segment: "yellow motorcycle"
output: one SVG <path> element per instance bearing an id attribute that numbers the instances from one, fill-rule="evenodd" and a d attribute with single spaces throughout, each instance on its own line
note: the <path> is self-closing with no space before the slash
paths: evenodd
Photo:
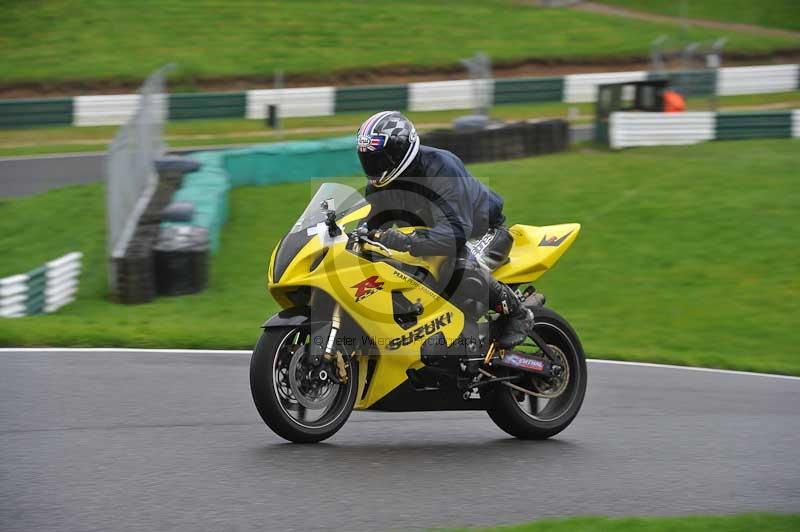
<path id="1" fill-rule="evenodd" d="M 540 227 L 516 225 L 509 228 L 514 241 L 508 259 L 492 275 L 515 289 L 536 318 L 527 340 L 511 350 L 499 350 L 494 341 L 503 319 L 477 299 L 442 297 L 441 257 L 417 257 L 385 248 L 358 223 L 370 212 L 370 205 L 355 189 L 341 184 L 324 183 L 290 231 L 280 240 L 269 261 L 268 290 L 283 309 L 266 321 L 252 356 L 250 370 L 251 390 L 256 407 L 266 424 L 278 435 L 293 442 L 317 442 L 330 437 L 343 426 L 353 409 L 392 411 L 485 410 L 501 429 L 520 439 L 546 439 L 565 429 L 579 412 L 587 385 L 585 354 L 576 333 L 566 320 L 545 306 L 545 298 L 530 285 L 554 264 L 579 235 L 579 223 Z"/>

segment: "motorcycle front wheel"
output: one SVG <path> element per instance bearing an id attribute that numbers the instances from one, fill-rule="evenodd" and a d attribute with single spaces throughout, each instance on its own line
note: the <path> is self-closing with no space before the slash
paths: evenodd
<path id="1" fill-rule="evenodd" d="M 331 437 L 343 426 L 352 411 L 357 392 L 357 364 L 348 360 L 348 378 L 346 383 L 336 383 L 330 380 L 324 382 L 310 378 L 311 370 L 306 364 L 302 351 L 309 348 L 312 340 L 307 326 L 269 328 L 264 331 L 253 351 L 250 368 L 251 391 L 255 405 L 264 422 L 278 435 L 287 440 L 297 443 L 316 443 Z"/>
<path id="2" fill-rule="evenodd" d="M 584 351 L 576 334 L 567 321 L 555 312 L 545 307 L 534 307 L 533 311 L 535 318 L 534 330 L 549 346 L 558 360 L 554 361 L 565 369 L 561 379 L 546 380 L 536 374 L 504 368 L 497 372 L 498 377 L 517 375 L 521 378 L 514 382 L 521 387 L 554 397 L 548 398 L 536 397 L 503 385 L 497 385 L 491 392 L 491 401 L 487 412 L 496 425 L 509 434 L 521 439 L 546 439 L 564 430 L 578 414 L 584 398 L 587 384 L 587 371 Z M 531 339 L 514 350 L 534 352 L 539 350 Z"/>

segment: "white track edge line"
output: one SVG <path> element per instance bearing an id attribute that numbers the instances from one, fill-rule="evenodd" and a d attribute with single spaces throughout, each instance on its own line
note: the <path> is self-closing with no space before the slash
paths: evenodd
<path id="1" fill-rule="evenodd" d="M 89 151 L 87 152 L 73 152 L 53 153 L 37 154 L 13 156 L 6 156 L 0 157 L 0 162 L 9 162 L 31 160 L 39 159 L 44 160 L 66 158 L 93 157 L 105 156 L 108 151 Z"/>
<path id="2" fill-rule="evenodd" d="M 605 359 L 587 359 L 588 362 L 600 364 L 621 365 L 644 367 L 649 367 L 659 369 L 673 369 L 700 372 L 706 372 L 736 375 L 764 377 L 788 380 L 795 380 L 800 381 L 800 377 L 796 376 L 766 373 L 753 372 L 723 369 L 676 365 L 641 362 L 624 361 Z"/>
<path id="3" fill-rule="evenodd" d="M 204 355 L 250 355 L 252 350 L 172 349 L 107 348 L 62 348 L 44 347 L 42 348 L 0 348 L 0 355 L 16 353 L 89 353 L 169 354 Z M 658 369 L 667 369 L 749 376 L 753 376 L 800 381 L 800 377 L 787 375 L 709 368 L 652 363 L 589 358 L 586 362 L 602 364 L 648 367 Z"/>

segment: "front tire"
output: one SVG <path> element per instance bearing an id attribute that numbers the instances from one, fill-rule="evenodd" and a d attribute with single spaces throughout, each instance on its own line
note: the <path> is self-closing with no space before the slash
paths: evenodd
<path id="1" fill-rule="evenodd" d="M 286 381 L 292 351 L 302 345 L 308 345 L 311 339 L 307 327 L 300 327 L 279 327 L 266 329 L 255 346 L 251 360 L 250 371 L 251 391 L 256 408 L 264 421 L 276 434 L 289 441 L 297 443 L 316 443 L 331 437 L 343 426 L 352 411 L 356 399 L 357 385 L 357 364 L 351 362 L 348 383 L 337 385 L 332 402 L 321 411 L 311 410 L 312 415 L 318 415 L 317 419 L 306 419 L 309 410 L 293 397 L 291 389 Z"/>
<path id="2" fill-rule="evenodd" d="M 535 330 L 548 345 L 556 347 L 564 356 L 569 367 L 569 375 L 565 389 L 557 398 L 546 400 L 518 392 L 504 385 L 498 385 L 491 391 L 491 406 L 486 410 L 496 425 L 507 433 L 520 439 L 531 440 L 539 440 L 551 437 L 564 430 L 573 420 L 580 410 L 585 394 L 587 383 L 587 374 L 585 354 L 576 333 L 563 317 L 545 307 L 532 308 L 535 316 Z"/>

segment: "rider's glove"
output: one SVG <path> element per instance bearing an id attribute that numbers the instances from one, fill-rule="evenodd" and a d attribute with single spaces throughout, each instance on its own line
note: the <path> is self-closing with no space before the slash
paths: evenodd
<path id="1" fill-rule="evenodd" d="M 363 222 L 358 225 L 358 226 L 356 230 L 358 234 L 363 236 L 367 236 L 370 234 L 369 227 L 367 223 L 368 222 Z"/>
<path id="2" fill-rule="evenodd" d="M 380 235 L 379 241 L 387 247 L 391 249 L 403 252 L 406 252 L 410 250 L 412 242 L 412 237 L 393 228 L 383 231 Z"/>

